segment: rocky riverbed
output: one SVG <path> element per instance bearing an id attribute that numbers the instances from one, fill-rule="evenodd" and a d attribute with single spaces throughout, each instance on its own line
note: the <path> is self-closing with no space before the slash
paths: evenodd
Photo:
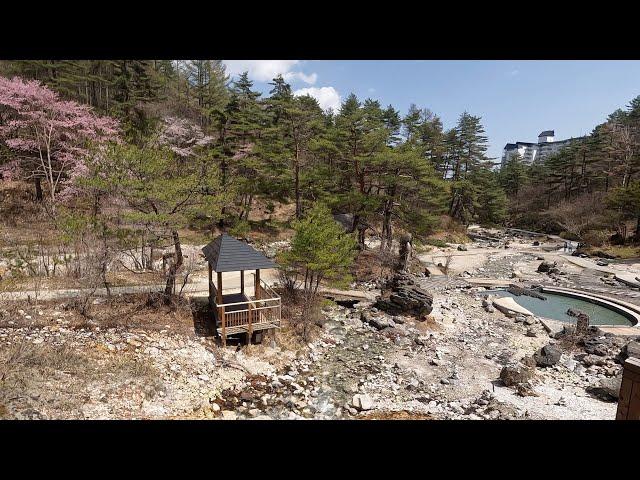
<path id="1" fill-rule="evenodd" d="M 465 283 L 463 277 L 486 276 L 510 279 L 515 269 L 532 279 L 548 279 L 549 273 L 537 272 L 538 254 L 498 245 L 494 254 L 465 275 L 434 283 L 434 278 L 414 277 L 417 286 L 430 293 L 429 315 L 405 315 L 378 309 L 387 303 L 359 300 L 352 307 L 333 304 L 323 308 L 323 323 L 317 338 L 295 351 L 273 340 L 247 351 L 232 345 L 221 349 L 213 340 L 167 329 L 79 327 L 70 325 L 67 312 L 52 305 L 46 311 L 4 311 L 0 327 L 0 418 L 200 418 L 223 419 L 356 419 L 381 418 L 452 419 L 614 419 L 622 358 L 640 354 L 640 345 L 631 338 L 607 336 L 595 329 L 578 339 L 570 329 L 552 338 L 536 318 L 507 317 L 484 302 L 484 288 Z M 467 249 L 486 248 L 481 244 L 471 244 Z M 28 322 L 33 315 L 39 322 Z"/>

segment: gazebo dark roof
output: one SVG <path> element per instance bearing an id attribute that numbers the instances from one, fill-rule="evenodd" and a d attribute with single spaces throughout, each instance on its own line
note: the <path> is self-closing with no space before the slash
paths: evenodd
<path id="1" fill-rule="evenodd" d="M 202 249 L 205 257 L 215 272 L 224 272 L 245 270 L 277 268 L 277 265 L 263 254 L 247 244 L 232 237 L 227 234 L 222 234 Z"/>

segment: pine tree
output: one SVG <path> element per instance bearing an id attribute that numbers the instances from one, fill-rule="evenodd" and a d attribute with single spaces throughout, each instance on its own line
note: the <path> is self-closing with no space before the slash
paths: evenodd
<path id="1" fill-rule="evenodd" d="M 372 162 L 376 172 L 376 193 L 379 200 L 379 213 L 381 217 L 382 229 L 381 250 L 390 249 L 393 236 L 392 225 L 395 218 L 397 224 L 419 235 L 430 233 L 437 223 L 438 214 L 444 213 L 446 202 L 446 186 L 430 163 L 424 160 L 418 151 L 408 143 L 395 147 L 389 148 L 375 156 Z"/>
<path id="2" fill-rule="evenodd" d="M 528 173 L 527 168 L 520 155 L 512 155 L 501 169 L 499 175 L 500 183 L 507 194 L 512 195 L 517 195 L 521 188 L 524 186 L 528 179 Z"/>
<path id="3" fill-rule="evenodd" d="M 473 116 L 465 111 L 460 117 L 455 130 L 455 154 L 452 158 L 452 194 L 449 211 L 451 216 L 462 221 L 468 222 L 470 213 L 474 212 L 474 206 L 477 201 L 477 192 L 470 177 L 479 172 L 479 178 L 485 176 L 482 171 L 488 169 L 490 162 L 486 156 L 487 146 L 487 138 L 484 134 L 484 129 L 480 122 L 482 118 Z"/>
<path id="4" fill-rule="evenodd" d="M 607 202 L 610 207 L 620 210 L 623 213 L 636 220 L 636 228 L 634 238 L 635 241 L 640 241 L 640 181 L 634 181 L 625 186 L 620 186 L 613 189 L 607 197 Z"/>
<path id="5" fill-rule="evenodd" d="M 336 141 L 340 152 L 342 177 L 340 181 L 342 190 L 337 200 L 340 205 L 349 209 L 353 215 L 352 231 L 357 231 L 359 245 L 364 249 L 365 231 L 372 226 L 368 222 L 379 206 L 379 199 L 374 196 L 372 178 L 373 172 L 371 161 L 376 154 L 384 150 L 389 143 L 393 133 L 386 126 L 383 119 L 384 115 L 378 102 L 368 99 L 361 105 L 356 96 L 351 93 L 343 103 L 336 119 Z"/>
<path id="6" fill-rule="evenodd" d="M 318 204 L 307 212 L 303 219 L 297 221 L 294 225 L 295 233 L 291 243 L 291 249 L 283 255 L 284 263 L 290 268 L 299 269 L 304 278 L 304 290 L 311 296 L 316 294 L 321 282 L 328 281 L 339 285 L 349 283 L 349 270 L 354 258 L 356 243 L 351 235 L 345 233 L 341 226 L 334 220 L 329 209 L 322 204 Z"/>

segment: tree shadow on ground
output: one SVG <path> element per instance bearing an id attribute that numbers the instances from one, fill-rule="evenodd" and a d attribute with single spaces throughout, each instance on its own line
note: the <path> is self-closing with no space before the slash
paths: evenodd
<path id="1" fill-rule="evenodd" d="M 212 337 L 216 334 L 213 314 L 209 307 L 207 298 L 194 298 L 192 301 L 192 312 L 195 335 L 199 337 Z"/>

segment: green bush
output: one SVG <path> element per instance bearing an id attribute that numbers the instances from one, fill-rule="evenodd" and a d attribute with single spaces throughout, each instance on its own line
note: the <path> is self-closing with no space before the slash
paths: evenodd
<path id="1" fill-rule="evenodd" d="M 229 231 L 229 234 L 234 237 L 241 238 L 246 238 L 252 228 L 247 220 L 238 220 Z"/>
<path id="2" fill-rule="evenodd" d="M 441 248 L 445 248 L 449 246 L 449 244 L 439 239 L 433 239 L 427 238 L 424 243 L 428 245 L 430 245 Z"/>
<path id="3" fill-rule="evenodd" d="M 285 267 L 299 270 L 304 280 L 304 292 L 316 292 L 320 281 L 325 280 L 338 287 L 346 286 L 351 280 L 349 271 L 355 256 L 356 242 L 352 235 L 346 234 L 343 229 L 333 218 L 329 209 L 321 203 L 308 211 L 304 218 L 294 223 L 295 234 L 291 242 L 291 249 L 283 253 L 282 258 Z"/>

